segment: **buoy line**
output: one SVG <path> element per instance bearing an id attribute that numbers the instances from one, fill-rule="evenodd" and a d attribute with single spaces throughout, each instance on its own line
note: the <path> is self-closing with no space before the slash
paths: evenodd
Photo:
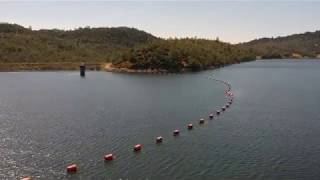
<path id="1" fill-rule="evenodd" d="M 218 116 L 220 116 L 222 112 L 226 111 L 226 109 L 230 107 L 233 102 L 234 96 L 234 95 L 231 90 L 232 88 L 231 84 L 226 81 L 213 78 L 212 76 L 209 76 L 208 79 L 211 80 L 224 84 L 226 86 L 225 93 L 226 98 L 227 96 L 228 101 L 225 106 L 222 107 L 214 112 L 210 113 L 208 117 L 210 121 L 214 119 Z M 104 156 L 105 162 L 114 160 L 114 155 L 112 154 L 108 154 Z M 67 172 L 70 173 L 75 173 L 77 170 L 76 164 L 72 164 L 71 167 L 73 167 L 71 171 L 70 170 L 70 166 L 67 167 Z M 136 144 L 133 149 L 136 153 L 140 152 L 142 149 L 142 144 Z M 161 136 L 157 136 L 155 142 L 157 144 L 162 144 L 164 138 Z M 175 129 L 172 134 L 174 137 L 179 136 L 180 132 L 180 130 L 179 129 Z M 194 126 L 192 123 L 188 123 L 190 124 L 187 124 L 187 130 L 192 130 Z M 199 121 L 199 125 L 200 125 L 204 124 L 205 120 L 206 119 L 202 118 Z M 74 165 L 75 167 L 75 172 L 74 169 Z"/>
<path id="2" fill-rule="evenodd" d="M 224 106 L 219 109 L 215 110 L 215 112 L 211 112 L 208 116 L 208 120 L 212 120 L 218 117 L 232 105 L 234 99 L 234 95 L 231 90 L 232 88 L 231 84 L 226 81 L 218 79 L 213 78 L 213 75 L 207 77 L 209 78 L 207 79 L 211 80 L 224 84 L 227 88 L 223 91 L 228 101 L 227 102 Z M 66 168 L 66 172 L 69 174 L 73 174 L 77 172 L 78 168 L 77 164 L 71 163 L 73 164 L 69 164 Z M 115 157 L 113 153 L 108 153 L 110 154 L 106 154 L 103 158 L 105 162 L 114 161 Z M 133 151 L 137 153 L 142 151 L 142 144 L 137 144 L 133 146 Z M 155 140 L 155 144 L 162 144 L 164 137 L 162 136 L 157 136 Z M 194 124 L 190 123 L 186 125 L 186 129 L 189 131 L 194 129 Z M 172 134 L 175 137 L 179 136 L 180 132 L 180 130 L 179 129 L 175 129 Z M 203 125 L 206 119 L 202 118 L 201 117 L 198 121 L 199 125 Z M 31 176 L 26 176 L 22 178 L 20 179 L 22 180 L 32 180 Z"/>

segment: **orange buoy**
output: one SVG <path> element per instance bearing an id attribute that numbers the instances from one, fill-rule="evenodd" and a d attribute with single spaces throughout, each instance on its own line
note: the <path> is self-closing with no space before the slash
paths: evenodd
<path id="1" fill-rule="evenodd" d="M 29 176 L 25 177 L 24 177 L 20 180 L 31 180 L 33 179 Z"/>
<path id="2" fill-rule="evenodd" d="M 114 158 L 113 154 L 108 154 L 104 156 L 105 161 L 112 161 Z"/>
<path id="3" fill-rule="evenodd" d="M 175 136 L 179 135 L 179 130 L 175 129 L 177 130 L 174 130 L 173 135 Z"/>
<path id="4" fill-rule="evenodd" d="M 134 146 L 134 151 L 136 151 L 136 152 L 141 150 L 142 149 L 142 145 L 140 144 L 138 144 Z"/>
<path id="5" fill-rule="evenodd" d="M 68 166 L 67 167 L 67 172 L 69 173 L 73 173 L 77 172 L 77 165 L 76 164 L 72 164 Z"/>
<path id="6" fill-rule="evenodd" d="M 156 138 L 156 143 L 162 143 L 163 141 L 163 137 L 159 136 Z"/>
<path id="7" fill-rule="evenodd" d="M 193 129 L 193 125 L 192 124 L 188 124 L 187 128 L 190 130 Z"/>
<path id="8" fill-rule="evenodd" d="M 209 116 L 210 119 L 213 119 L 214 115 L 211 113 Z"/>
<path id="9" fill-rule="evenodd" d="M 199 121 L 199 124 L 204 124 L 204 122 L 205 122 L 203 118 L 202 117 Z"/>

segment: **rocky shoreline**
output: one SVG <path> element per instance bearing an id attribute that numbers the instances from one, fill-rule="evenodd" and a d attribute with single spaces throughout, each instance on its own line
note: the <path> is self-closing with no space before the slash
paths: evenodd
<path id="1" fill-rule="evenodd" d="M 115 67 L 111 64 L 113 63 L 105 63 L 104 68 L 105 71 L 109 72 L 126 73 L 133 73 L 150 74 L 159 74 L 176 73 L 193 72 L 197 72 L 187 68 L 183 68 L 181 71 L 177 72 L 173 72 L 163 69 L 137 69 L 121 68 Z M 215 69 L 229 65 L 231 65 L 232 64 L 227 64 L 225 65 L 217 66 L 213 66 L 207 67 L 204 69 L 197 70 L 199 71 L 206 70 Z"/>
<path id="2" fill-rule="evenodd" d="M 161 73 L 165 73 L 169 72 L 167 70 L 153 69 L 138 70 L 138 69 L 121 68 L 115 67 L 111 64 L 113 63 L 105 63 L 104 66 L 104 70 L 108 72 L 112 72 L 129 73 L 147 73 L 154 74 Z"/>

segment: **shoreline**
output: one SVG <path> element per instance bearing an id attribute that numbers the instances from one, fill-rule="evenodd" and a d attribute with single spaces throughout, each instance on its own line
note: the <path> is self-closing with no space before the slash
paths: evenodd
<path id="1" fill-rule="evenodd" d="M 60 63 L 56 62 L 51 63 L 0 63 L 0 72 L 13 72 L 34 71 L 79 71 L 80 62 L 62 62 Z M 150 74 L 158 74 L 177 73 L 196 72 L 215 69 L 235 64 L 243 63 L 241 62 L 228 64 L 217 66 L 212 66 L 197 70 L 187 69 L 189 68 L 183 68 L 181 71 L 173 72 L 163 69 L 134 69 L 114 67 L 112 63 L 98 62 L 91 63 L 85 63 L 87 70 L 92 71 L 102 71 L 119 73 Z M 256 59 L 251 61 L 256 61 L 289 60 L 298 61 L 305 60 L 309 60 L 320 61 L 319 58 L 296 59 L 298 58 L 292 59 L 285 58 L 283 59 Z M 243 61 L 246 62 L 251 62 L 249 61 Z"/>
<path id="2" fill-rule="evenodd" d="M 161 74 L 178 73 L 196 72 L 208 70 L 215 69 L 226 66 L 228 65 L 215 66 L 211 66 L 204 69 L 201 69 L 197 71 L 192 71 L 191 69 L 185 68 L 184 68 L 180 71 L 174 72 L 163 69 L 138 69 L 120 68 L 114 67 L 113 68 L 112 63 L 105 63 L 104 67 L 104 71 L 110 72 L 121 73 L 126 73 L 143 74 Z M 227 64 L 230 65 L 232 64 Z"/>
<path id="3" fill-rule="evenodd" d="M 66 70 L 73 71 L 79 71 L 80 62 L 54 62 L 50 63 L 0 63 L 0 72 L 13 72 L 32 71 L 68 71 Z M 87 69 L 90 70 L 99 70 L 103 69 L 103 64 L 105 63 L 100 63 L 96 62 L 98 63 L 86 63 L 87 65 Z"/>
<path id="4" fill-rule="evenodd" d="M 0 72 L 22 72 L 26 71 L 30 72 L 35 71 L 78 71 L 80 70 L 79 66 L 82 64 L 79 62 L 67 62 L 59 63 L 56 62 L 52 63 L 0 63 Z M 197 72 L 189 69 L 185 68 L 180 71 L 176 72 L 172 72 L 164 69 L 137 69 L 121 68 L 115 67 L 110 63 L 85 63 L 86 67 L 87 70 L 92 71 L 102 71 L 119 73 L 123 73 L 146 74 L 161 74 L 174 73 Z M 212 69 L 216 69 L 227 65 L 222 65 L 224 66 L 213 66 L 198 70 L 198 71 L 202 71 Z"/>

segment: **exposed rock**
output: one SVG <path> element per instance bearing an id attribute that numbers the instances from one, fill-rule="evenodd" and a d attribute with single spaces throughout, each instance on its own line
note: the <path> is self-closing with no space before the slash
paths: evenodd
<path id="1" fill-rule="evenodd" d="M 297 58 L 298 59 L 303 57 L 303 56 L 297 53 L 292 53 L 291 56 L 291 58 Z"/>

